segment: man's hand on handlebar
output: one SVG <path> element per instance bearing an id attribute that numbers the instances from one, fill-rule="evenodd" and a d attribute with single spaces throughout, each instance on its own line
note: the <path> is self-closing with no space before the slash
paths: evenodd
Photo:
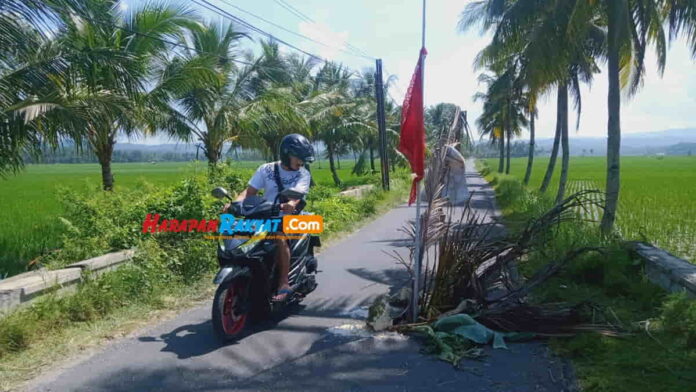
<path id="1" fill-rule="evenodd" d="M 239 205 L 240 207 L 241 202 L 237 201 L 232 201 L 234 202 L 227 203 L 224 205 L 221 212 L 224 213 L 231 213 L 235 214 L 238 213 Z"/>
<path id="2" fill-rule="evenodd" d="M 296 208 L 299 203 L 299 200 L 292 200 L 288 202 L 280 204 L 280 210 L 283 212 L 288 213 L 292 213 L 296 211 Z"/>

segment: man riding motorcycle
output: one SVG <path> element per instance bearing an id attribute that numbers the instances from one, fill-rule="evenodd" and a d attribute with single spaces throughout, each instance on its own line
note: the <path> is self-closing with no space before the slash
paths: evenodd
<path id="1" fill-rule="evenodd" d="M 247 197 L 257 195 L 260 190 L 264 190 L 264 198 L 272 203 L 283 189 L 292 189 L 304 194 L 308 193 L 311 181 L 311 173 L 303 167 L 305 163 L 310 163 L 314 161 L 314 148 L 307 138 L 298 134 L 289 134 L 282 139 L 279 146 L 280 161 L 263 164 L 258 168 L 248 183 L 248 187 L 237 196 L 236 201 L 241 202 Z M 291 253 L 288 242 L 281 233 L 274 233 L 277 250 L 275 257 L 280 277 L 277 295 L 272 299 L 276 301 L 284 301 L 292 292 L 288 280 Z M 302 200 L 296 199 L 285 199 L 281 196 L 280 209 L 283 214 L 293 214 Z"/>

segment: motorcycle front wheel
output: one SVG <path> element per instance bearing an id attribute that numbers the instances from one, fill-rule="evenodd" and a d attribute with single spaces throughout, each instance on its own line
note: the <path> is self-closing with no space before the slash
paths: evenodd
<path id="1" fill-rule="evenodd" d="M 226 342 L 233 340 L 239 337 L 244 329 L 247 321 L 247 316 L 246 312 L 239 312 L 246 307 L 240 301 L 244 301 L 243 294 L 246 288 L 246 282 L 241 279 L 235 279 L 231 281 L 221 284 L 216 291 L 213 303 L 212 316 L 213 327 L 216 335 L 219 340 Z"/>

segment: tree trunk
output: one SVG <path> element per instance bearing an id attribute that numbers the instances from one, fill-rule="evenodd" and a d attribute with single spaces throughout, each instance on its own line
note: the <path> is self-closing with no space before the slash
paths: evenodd
<path id="1" fill-rule="evenodd" d="M 505 138 L 504 140 L 505 135 L 501 133 L 499 140 L 498 139 L 499 145 L 499 149 L 500 155 L 499 160 L 498 173 L 503 173 L 504 169 L 505 157 Z"/>
<path id="2" fill-rule="evenodd" d="M 335 185 L 340 186 L 341 184 L 340 178 L 338 177 L 334 163 L 334 149 L 332 144 L 327 144 L 327 149 L 329 161 L 330 169 Z"/>
<path id="3" fill-rule="evenodd" d="M 375 171 L 374 154 L 373 149 L 371 144 L 369 147 L 370 165 L 372 173 L 376 172 Z"/>
<path id="4" fill-rule="evenodd" d="M 562 121 L 560 112 L 561 102 L 561 97 L 560 86 L 559 89 L 557 103 L 557 116 L 556 129 L 551 155 L 544 178 L 540 188 L 540 192 L 544 193 L 548 187 L 550 183 L 554 170 L 558 152 L 559 145 L 561 134 L 561 127 L 560 125 Z"/>
<path id="5" fill-rule="evenodd" d="M 321 164 L 320 155 L 318 147 L 318 142 L 315 141 L 314 143 L 314 147 L 316 156 L 316 162 L 319 169 L 323 168 L 321 166 Z"/>
<path id="6" fill-rule="evenodd" d="M 511 133 L 509 130 L 507 133 L 507 156 L 506 169 L 505 173 L 510 175 L 510 169 L 511 149 Z"/>
<path id="7" fill-rule="evenodd" d="M 310 164 L 305 164 L 305 168 L 306 168 L 310 175 L 310 188 L 315 186 L 316 184 L 312 175 L 311 174 L 311 169 Z"/>
<path id="8" fill-rule="evenodd" d="M 209 166 L 213 166 L 217 164 L 219 162 L 220 158 L 220 148 L 218 148 L 209 143 L 205 143 L 205 154 L 208 161 Z"/>
<path id="9" fill-rule="evenodd" d="M 625 6 L 624 1 L 608 1 L 608 76 L 609 80 L 608 93 L 608 129 L 607 152 L 607 169 L 605 191 L 605 208 L 601 223 L 601 230 L 605 235 L 612 231 L 616 216 L 619 195 L 620 181 L 620 140 L 621 136 L 620 119 L 620 111 L 621 105 L 619 75 L 619 44 L 620 28 L 616 22 L 623 6 Z"/>
<path id="10" fill-rule="evenodd" d="M 106 160 L 102 161 L 100 158 L 100 163 L 101 167 L 102 175 L 103 190 L 108 191 L 112 191 L 114 183 L 113 175 L 111 170 L 111 166 L 110 157 Z"/>
<path id="11" fill-rule="evenodd" d="M 112 155 L 115 142 L 113 137 L 109 136 L 106 142 L 97 144 L 96 142 L 93 142 L 94 153 L 96 154 L 101 167 L 103 191 L 113 191 L 114 180 L 111 168 Z"/>
<path id="12" fill-rule="evenodd" d="M 340 154 L 338 154 L 336 156 L 336 160 L 339 171 L 341 169 L 340 156 Z"/>
<path id="13" fill-rule="evenodd" d="M 528 186 L 531 176 L 534 156 L 535 142 L 535 115 L 533 111 L 530 117 L 530 137 L 529 148 L 528 161 L 525 175 L 524 180 L 524 184 Z"/>
<path id="14" fill-rule="evenodd" d="M 559 87 L 559 109 L 561 109 L 561 135 L 562 157 L 562 165 L 561 172 L 556 200 L 557 204 L 561 202 L 565 195 L 565 189 L 568 175 L 569 157 L 568 126 L 568 92 L 567 85 L 565 84 Z M 560 98 L 562 98 L 562 102 L 560 102 Z"/>

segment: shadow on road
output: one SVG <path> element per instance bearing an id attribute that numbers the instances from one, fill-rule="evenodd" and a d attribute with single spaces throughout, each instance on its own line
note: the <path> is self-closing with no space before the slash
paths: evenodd
<path id="1" fill-rule="evenodd" d="M 466 360 L 460 364 L 459 371 L 453 371 L 452 365 L 438 360 L 434 357 L 420 355 L 418 346 L 411 341 L 343 338 L 326 338 L 315 342 L 306 353 L 298 353 L 286 361 L 260 371 L 249 377 L 231 375 L 231 367 L 243 365 L 232 361 L 205 367 L 178 367 L 174 369 L 163 366 L 146 369 L 132 368 L 120 369 L 118 374 L 102 377 L 85 390 L 120 392 L 139 390 L 156 391 L 283 391 L 311 392 L 318 391 L 460 391 L 464 390 L 481 391 L 513 391 L 528 392 L 537 391 L 558 392 L 568 390 L 568 373 L 562 361 L 546 362 L 549 354 L 545 347 L 539 342 L 514 344 L 509 350 L 494 350 L 485 346 L 486 360 L 480 361 Z"/>
<path id="2" fill-rule="evenodd" d="M 306 305 L 296 304 L 274 314 L 271 318 L 261 322 L 249 323 L 238 339 L 228 343 L 223 343 L 216 338 L 213 332 L 212 322 L 210 320 L 196 324 L 183 325 L 159 336 L 142 336 L 137 339 L 142 342 L 163 342 L 166 346 L 160 351 L 174 353 L 178 359 L 186 359 L 205 355 L 226 346 L 238 344 L 254 334 L 273 329 L 280 330 L 302 330 L 308 332 L 324 332 L 326 328 L 313 328 L 309 326 L 305 328 L 286 326 L 278 326 L 282 321 L 303 311 Z"/>
<path id="3" fill-rule="evenodd" d="M 165 352 L 171 352 L 177 355 L 177 359 L 184 359 L 204 355 L 216 350 L 220 347 L 220 344 L 215 338 L 212 333 L 212 325 L 210 320 L 202 323 L 185 325 L 178 327 L 173 330 L 158 337 L 150 336 L 142 336 L 137 339 L 142 342 L 163 342 L 167 345 L 160 351 Z"/>
<path id="4" fill-rule="evenodd" d="M 410 284 L 410 277 L 405 268 L 396 269 L 371 270 L 364 268 L 348 268 L 348 272 L 361 278 L 372 282 L 389 286 L 391 295 L 396 292 L 406 285 Z"/>
<path id="5" fill-rule="evenodd" d="M 235 341 L 227 343 L 220 342 L 214 335 L 211 320 L 195 324 L 183 325 L 159 336 L 142 336 L 136 339 L 142 342 L 161 342 L 165 344 L 160 352 L 170 352 L 176 355 L 178 359 L 185 359 L 202 356 L 227 346 L 232 346 L 240 344 L 253 335 L 271 330 L 293 332 L 306 332 L 320 334 L 325 334 L 327 329 L 326 325 L 314 325 L 310 322 L 306 323 L 283 323 L 284 320 L 305 318 L 340 319 L 347 319 L 351 318 L 349 311 L 356 306 L 354 295 L 345 295 L 331 298 L 325 298 L 314 300 L 309 300 L 305 303 L 295 304 L 273 314 L 271 318 L 267 320 L 248 324 L 240 337 Z M 390 282 L 402 276 L 396 271 L 361 271 L 364 269 L 358 269 L 350 272 L 369 280 L 380 282 Z M 359 306 L 367 305 L 368 301 L 356 305 Z"/>
<path id="6" fill-rule="evenodd" d="M 389 246 L 398 248 L 412 246 L 414 242 L 410 239 L 406 238 L 393 238 L 395 239 L 374 240 L 369 242 L 378 243 L 384 243 L 385 246 Z"/>

